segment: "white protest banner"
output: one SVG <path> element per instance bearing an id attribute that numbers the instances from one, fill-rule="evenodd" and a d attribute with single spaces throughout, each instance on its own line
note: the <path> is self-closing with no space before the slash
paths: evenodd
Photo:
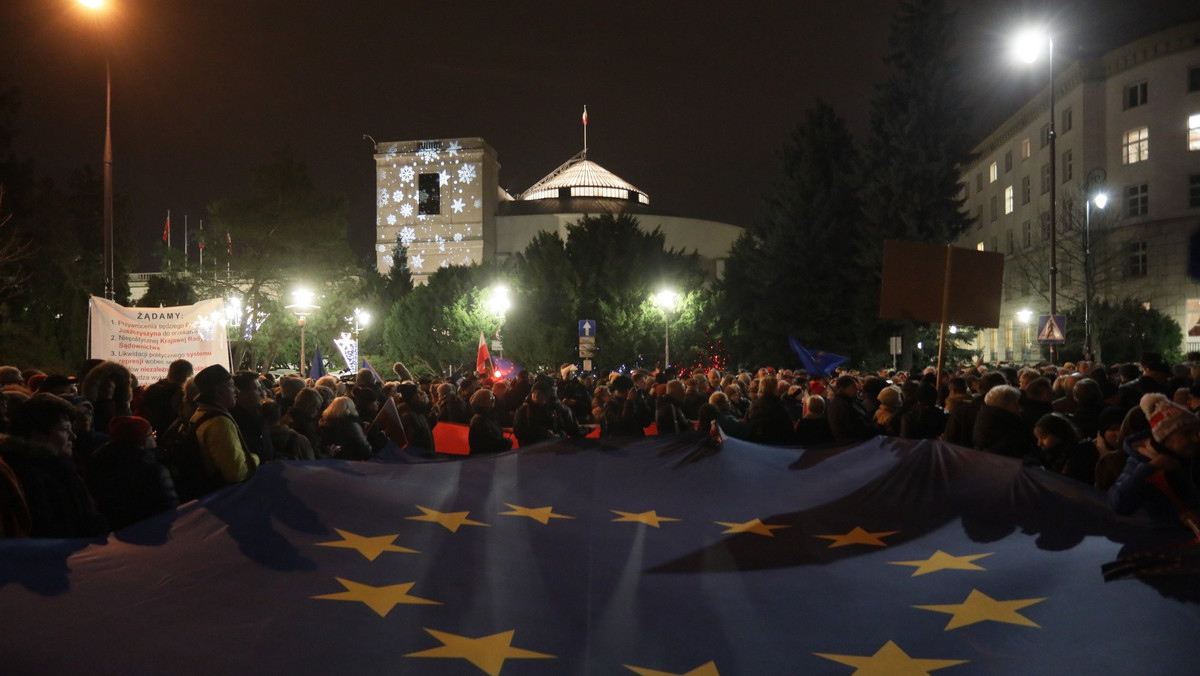
<path id="1" fill-rule="evenodd" d="M 111 360 L 124 364 L 142 384 L 150 384 L 166 376 L 170 362 L 179 359 L 188 359 L 197 372 L 209 365 L 220 364 L 230 369 L 229 347 L 223 320 L 225 316 L 223 299 L 204 300 L 194 305 L 162 308 L 126 308 L 103 298 L 92 296 L 90 300 L 90 354 L 92 358 Z"/>

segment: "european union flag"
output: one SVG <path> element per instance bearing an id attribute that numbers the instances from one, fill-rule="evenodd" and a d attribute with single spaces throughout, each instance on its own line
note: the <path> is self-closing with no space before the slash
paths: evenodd
<path id="1" fill-rule="evenodd" d="M 318 343 L 316 347 L 313 359 L 309 370 L 308 377 L 315 379 L 321 378 L 327 374 L 320 348 Z"/>
<path id="2" fill-rule="evenodd" d="M 313 461 L 266 464 L 251 480 L 99 540 L 0 541 L 0 666 L 5 674 L 333 674 L 785 674 L 1191 674 L 1200 658 L 1197 570 L 1184 556 L 1189 532 L 1110 515 L 1100 492 L 1014 460 L 937 442 L 878 438 L 859 445 L 811 450 L 762 446 L 730 439 L 719 446 L 699 435 L 631 441 L 581 440 L 542 444 L 496 455 L 425 461 L 392 449 L 387 462 Z M 1101 565 L 1141 552 L 1159 552 L 1183 562 L 1107 583 Z"/>
<path id="3" fill-rule="evenodd" d="M 808 372 L 813 376 L 824 377 L 833 373 L 836 368 L 849 361 L 850 358 L 823 351 L 811 352 L 804 347 L 795 336 L 789 336 L 789 344 Z"/>

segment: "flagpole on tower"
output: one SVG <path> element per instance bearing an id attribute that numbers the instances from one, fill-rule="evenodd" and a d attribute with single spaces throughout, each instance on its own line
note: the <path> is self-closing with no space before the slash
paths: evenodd
<path id="1" fill-rule="evenodd" d="M 184 245 L 184 251 L 185 255 L 184 262 L 184 268 L 186 272 L 188 261 L 188 215 L 185 214 L 185 222 Z"/>
<path id="2" fill-rule="evenodd" d="M 587 149 L 588 149 L 587 138 L 587 129 L 588 119 L 587 108 L 585 104 L 583 111 L 582 118 L 584 142 L 583 147 L 583 158 L 586 159 Z"/>

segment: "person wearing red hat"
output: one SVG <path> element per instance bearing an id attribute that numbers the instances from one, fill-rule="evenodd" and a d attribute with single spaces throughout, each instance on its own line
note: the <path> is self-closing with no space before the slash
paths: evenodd
<path id="1" fill-rule="evenodd" d="M 112 529 L 117 530 L 178 506 L 179 500 L 169 471 L 159 462 L 155 453 L 156 443 L 151 423 L 145 418 L 130 416 L 119 416 L 111 419 L 108 426 L 109 442 L 102 446 L 90 457 L 85 478 L 99 510 L 108 520 Z"/>
<path id="2" fill-rule="evenodd" d="M 1124 450 L 1128 457 L 1124 471 L 1110 489 L 1108 495 L 1109 505 L 1115 513 L 1125 515 L 1144 507 L 1153 517 L 1169 521 L 1180 520 L 1200 537 L 1200 494 L 1195 479 L 1196 454 L 1200 449 L 1200 418 L 1160 393 L 1148 393 L 1141 398 L 1139 405 L 1150 425 L 1150 430 L 1132 435 L 1125 441 Z"/>

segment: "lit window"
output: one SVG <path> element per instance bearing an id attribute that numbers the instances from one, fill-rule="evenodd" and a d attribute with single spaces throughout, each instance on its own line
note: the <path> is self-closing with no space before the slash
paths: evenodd
<path id="1" fill-rule="evenodd" d="M 1026 138 L 1021 141 L 1021 145 L 1020 156 L 1022 160 L 1029 158 L 1031 155 L 1031 143 L 1029 138 Z"/>
<path id="2" fill-rule="evenodd" d="M 1148 215 L 1148 184 L 1145 183 L 1126 187 L 1126 202 L 1127 216 L 1132 217 L 1143 216 Z"/>
<path id="3" fill-rule="evenodd" d="M 1126 133 L 1123 138 L 1122 155 L 1123 164 L 1131 164 L 1147 160 L 1149 159 L 1149 138 L 1148 127 L 1143 127 Z"/>
<path id="4" fill-rule="evenodd" d="M 1014 189 L 1011 185 L 1005 188 L 1004 198 L 1005 208 L 1005 214 L 1011 214 L 1014 210 L 1015 206 Z"/>
<path id="5" fill-rule="evenodd" d="M 1188 150 L 1193 151 L 1200 150 L 1200 114 L 1190 115 L 1188 119 Z"/>
<path id="6" fill-rule="evenodd" d="M 1142 82 L 1126 87 L 1124 101 L 1124 108 L 1129 109 L 1143 105 L 1148 102 L 1148 82 Z"/>
<path id="7" fill-rule="evenodd" d="M 981 241 L 977 243 L 976 248 L 977 251 L 984 251 L 984 243 Z"/>
<path id="8" fill-rule="evenodd" d="M 998 166 L 997 162 L 991 162 L 989 170 L 989 182 L 995 182 L 998 178 Z"/>

